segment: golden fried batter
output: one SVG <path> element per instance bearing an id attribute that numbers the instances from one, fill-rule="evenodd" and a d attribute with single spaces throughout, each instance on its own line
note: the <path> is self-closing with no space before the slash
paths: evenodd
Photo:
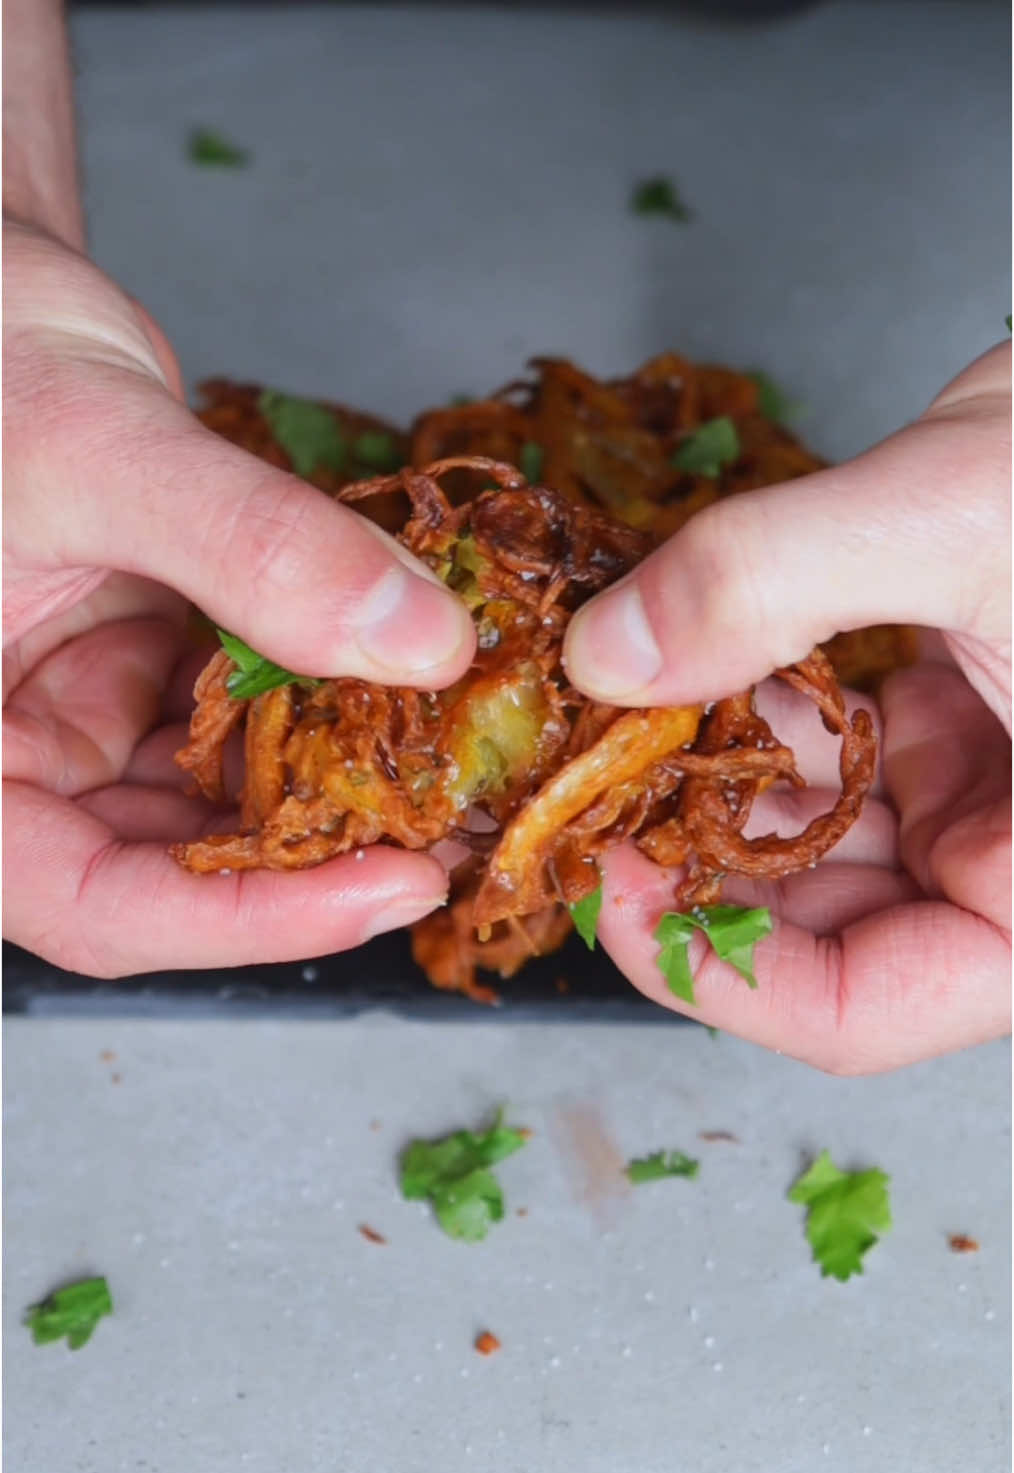
<path id="1" fill-rule="evenodd" d="M 810 474 L 826 464 L 762 411 L 762 393 L 756 376 L 716 366 L 698 365 L 670 352 L 650 360 L 628 378 L 600 382 L 563 358 L 534 359 L 532 379 L 513 382 L 484 400 L 429 410 L 418 417 L 408 436 L 374 418 L 337 406 L 327 406 L 351 451 L 342 475 L 320 466 L 307 479 L 333 496 L 344 484 L 370 472 L 369 465 L 355 461 L 354 448 L 364 430 L 386 435 L 396 457 L 418 468 L 447 457 L 474 456 L 510 462 L 579 505 L 600 510 L 661 540 L 677 531 L 691 516 L 717 499 Z M 201 386 L 206 403 L 199 415 L 208 427 L 285 470 L 292 465 L 259 407 L 261 390 L 216 379 Z M 915 631 L 897 625 L 836 635 L 824 648 L 842 684 L 869 690 L 894 668 L 915 660 Z M 688 434 L 722 415 L 734 421 L 739 455 L 717 475 L 697 474 L 675 468 L 672 457 Z M 395 492 L 371 497 L 363 512 L 391 532 L 400 529 L 409 510 L 404 496 Z M 449 500 L 455 505 L 485 489 L 485 474 L 461 470 L 441 480 Z"/>
<path id="2" fill-rule="evenodd" d="M 478 629 L 478 651 L 469 675 L 442 693 L 380 687 L 352 679 L 287 684 L 247 701 L 233 700 L 226 687 L 231 661 L 219 653 L 199 679 L 191 740 L 178 759 L 209 797 L 222 796 L 222 745 L 240 719 L 245 721 L 246 772 L 238 832 L 174 846 L 176 858 L 195 873 L 248 868 L 302 868 L 377 841 L 419 850 L 449 838 L 464 845 L 468 858 L 454 871 L 451 904 L 414 928 L 414 954 L 434 983 L 489 999 L 475 975 L 477 967 L 509 976 L 530 954 L 553 949 L 570 929 L 567 908 L 598 885 L 597 856 L 630 837 L 656 860 L 688 866 L 675 898 L 681 907 L 712 902 L 726 873 L 780 876 L 816 861 L 852 824 L 873 778 L 875 743 L 864 712 L 848 722 L 833 671 L 819 652 L 777 674 L 814 701 L 827 728 L 842 737 L 842 793 L 832 810 L 793 839 L 741 835 L 755 794 L 773 780 L 800 782 L 791 755 L 754 711 L 750 692 L 701 707 L 627 711 L 590 702 L 570 687 L 560 660 L 565 627 L 579 604 L 628 572 L 654 546 L 654 539 L 579 499 L 543 485 L 529 485 L 515 466 L 470 454 L 344 487 L 338 498 L 349 503 L 404 494 L 412 508 L 399 539 L 466 601 Z M 442 487 L 470 481 L 492 487 L 453 506 Z"/>

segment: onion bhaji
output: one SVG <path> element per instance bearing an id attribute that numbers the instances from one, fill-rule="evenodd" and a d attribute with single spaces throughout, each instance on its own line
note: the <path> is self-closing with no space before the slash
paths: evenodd
<path id="1" fill-rule="evenodd" d="M 714 903 L 727 873 L 779 878 L 816 862 L 852 825 L 873 779 L 876 741 L 864 711 L 848 719 L 833 668 L 821 650 L 775 674 L 813 701 L 826 728 L 840 738 L 841 793 L 831 809 L 793 837 L 743 835 L 755 795 L 776 780 L 801 786 L 792 755 L 755 710 L 751 691 L 702 707 L 623 710 L 589 701 L 570 686 L 560 659 L 565 628 L 578 605 L 629 571 L 659 540 L 648 514 L 639 528 L 601 508 L 621 495 L 620 442 L 594 452 L 583 442 L 592 481 L 549 444 L 535 485 L 512 464 L 466 450 L 444 455 L 427 465 L 345 485 L 336 494 L 345 503 L 404 500 L 411 510 L 399 539 L 464 599 L 477 626 L 478 650 L 469 674 L 446 691 L 380 687 L 354 679 L 298 680 L 247 700 L 233 699 L 226 685 L 234 663 L 221 650 L 198 679 L 190 742 L 177 758 L 208 798 L 224 800 L 223 753 L 228 736 L 242 725 L 246 764 L 238 831 L 174 846 L 176 859 L 196 873 L 255 868 L 299 869 L 378 841 L 420 850 L 451 839 L 464 857 L 453 870 L 450 904 L 413 927 L 413 954 L 434 984 L 490 1001 L 495 995 L 477 980 L 477 970 L 511 976 L 529 956 L 558 947 L 571 927 L 568 908 L 598 886 L 598 856 L 628 838 L 660 864 L 684 866 L 673 901 L 678 910 Z M 629 456 L 631 503 L 672 506 L 673 477 L 646 445 Z M 414 432 L 412 453 L 447 448 L 448 424 L 426 416 Z M 776 475 L 783 477 L 806 456 L 789 443 Z M 658 385 L 659 419 L 671 413 L 672 390 Z M 516 439 L 496 446 L 521 458 Z"/>

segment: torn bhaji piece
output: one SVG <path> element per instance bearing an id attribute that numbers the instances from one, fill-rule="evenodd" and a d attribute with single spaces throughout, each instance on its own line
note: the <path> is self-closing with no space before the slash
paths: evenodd
<path id="1" fill-rule="evenodd" d="M 600 381 L 563 358 L 534 358 L 531 375 L 484 398 L 456 403 L 420 414 L 409 433 L 344 406 L 299 399 L 274 391 L 214 378 L 199 387 L 205 402 L 197 412 L 207 427 L 277 467 L 300 474 L 333 497 L 355 480 L 408 463 L 419 468 L 448 457 L 480 457 L 519 465 L 528 481 L 542 481 L 578 505 L 604 510 L 618 520 L 663 540 L 713 501 L 809 474 L 825 465 L 784 426 L 784 398 L 763 374 L 695 363 L 668 352 L 650 360 L 625 378 Z M 824 647 L 842 684 L 870 689 L 894 668 L 914 662 L 917 652 L 915 630 L 899 625 L 838 634 Z M 391 532 L 402 527 L 409 505 L 400 489 L 371 495 L 362 511 Z M 474 497 L 489 486 L 485 471 L 461 464 L 441 481 L 452 505 Z"/>
<path id="2" fill-rule="evenodd" d="M 492 1002 L 496 995 L 477 980 L 477 970 L 511 976 L 530 956 L 554 950 L 572 927 L 568 908 L 597 888 L 599 855 L 628 838 L 659 863 L 687 865 L 675 899 L 682 908 L 713 903 L 726 873 L 780 877 L 815 862 L 853 823 L 873 776 L 875 742 L 865 712 L 848 721 L 832 670 L 819 651 L 777 674 L 815 702 L 826 727 L 841 737 L 842 792 L 832 809 L 798 836 L 745 838 L 742 831 L 756 793 L 776 780 L 801 785 L 792 756 L 753 708 L 751 691 L 700 707 L 618 710 L 587 701 L 569 686 L 560 658 L 569 617 L 583 601 L 628 572 L 652 547 L 652 538 L 543 486 L 529 486 L 513 466 L 484 458 L 455 457 L 345 488 L 340 498 L 351 503 L 402 491 L 413 509 L 399 539 L 464 599 L 478 628 L 478 650 L 470 673 L 444 692 L 377 687 L 358 680 L 299 679 L 244 700 L 229 695 L 231 660 L 217 654 L 200 678 L 190 741 L 178 758 L 207 795 L 222 798 L 222 743 L 243 720 L 246 764 L 238 831 L 174 846 L 174 856 L 191 871 L 303 868 L 378 841 L 418 850 L 451 840 L 463 856 L 452 871 L 450 904 L 414 927 L 413 954 L 434 984 Z M 481 476 L 495 487 L 455 508 L 443 494 L 443 480 L 462 471 Z"/>

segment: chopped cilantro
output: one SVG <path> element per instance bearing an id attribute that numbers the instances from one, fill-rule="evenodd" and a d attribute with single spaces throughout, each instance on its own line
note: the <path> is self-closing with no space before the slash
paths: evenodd
<path id="1" fill-rule="evenodd" d="M 33 1341 L 36 1345 L 52 1342 L 66 1337 L 69 1348 L 75 1350 L 81 1348 L 91 1336 L 99 1319 L 113 1312 L 113 1304 L 105 1277 L 92 1277 L 56 1290 L 41 1302 L 29 1308 L 25 1317 L 25 1324 L 31 1330 Z"/>
<path id="2" fill-rule="evenodd" d="M 452 407 L 461 407 L 469 405 L 476 402 L 473 396 L 461 393 L 452 396 L 448 403 Z"/>
<path id="3" fill-rule="evenodd" d="M 218 628 L 217 632 L 223 648 L 237 667 L 226 679 L 226 688 L 229 696 L 235 699 L 249 699 L 281 686 L 296 683 L 307 685 L 315 685 L 319 683 L 318 679 L 294 674 L 257 653 L 237 637 Z"/>
<path id="4" fill-rule="evenodd" d="M 673 466 L 689 473 L 714 478 L 719 478 L 723 466 L 732 464 L 739 458 L 741 451 L 739 438 L 734 422 L 727 416 L 719 416 L 704 423 L 695 431 L 688 435 L 672 456 L 671 461 Z"/>
<path id="5" fill-rule="evenodd" d="M 1005 320 L 1006 325 L 1009 333 L 1012 331 L 1012 315 L 1008 314 Z"/>
<path id="6" fill-rule="evenodd" d="M 531 483 L 537 483 L 542 473 L 544 458 L 544 452 L 542 446 L 532 441 L 527 441 L 521 447 L 519 457 L 519 468 L 527 481 Z"/>
<path id="7" fill-rule="evenodd" d="M 603 889 L 601 879 L 595 890 L 569 906 L 575 928 L 589 949 L 594 950 L 597 926 L 603 899 Z"/>
<path id="8" fill-rule="evenodd" d="M 503 1125 L 503 1112 L 501 1108 L 491 1128 L 483 1132 L 459 1131 L 434 1141 L 413 1140 L 402 1154 L 400 1181 L 403 1196 L 409 1200 L 430 1199 L 443 1230 L 450 1236 L 467 1241 L 478 1241 L 485 1238 L 490 1225 L 504 1217 L 504 1197 L 499 1182 L 490 1167 L 521 1148 L 528 1138 L 527 1132 Z"/>
<path id="9" fill-rule="evenodd" d="M 390 434 L 380 431 L 364 431 L 353 442 L 351 453 L 355 461 L 381 471 L 394 471 L 401 466 L 402 460 L 394 439 Z"/>
<path id="10" fill-rule="evenodd" d="M 748 376 L 757 386 L 758 409 L 764 417 L 775 423 L 783 422 L 799 410 L 800 406 L 794 402 L 789 400 L 782 389 L 767 375 L 760 370 L 750 371 Z"/>
<path id="11" fill-rule="evenodd" d="M 648 1157 L 631 1160 L 625 1168 L 626 1174 L 631 1183 L 635 1185 L 665 1178 L 678 1176 L 692 1179 L 697 1177 L 700 1165 L 699 1161 L 678 1150 L 656 1152 Z"/>
<path id="12" fill-rule="evenodd" d="M 657 176 L 640 181 L 636 184 L 631 199 L 631 208 L 634 213 L 645 215 L 662 215 L 684 224 L 692 219 L 692 214 L 681 198 L 675 185 L 671 179 L 665 176 Z"/>
<path id="13" fill-rule="evenodd" d="M 851 1173 L 843 1172 L 832 1163 L 829 1152 L 825 1150 L 788 1191 L 788 1200 L 807 1206 L 806 1233 L 812 1248 L 814 1260 L 820 1264 L 822 1276 L 833 1276 L 843 1282 L 855 1273 L 862 1273 L 862 1257 L 892 1225 L 888 1189 L 889 1177 L 880 1169 Z"/>
<path id="14" fill-rule="evenodd" d="M 661 947 L 657 962 L 672 992 L 689 1003 L 696 1004 L 689 962 L 688 944 L 695 929 L 702 931 L 718 957 L 735 968 L 752 989 L 757 985 L 753 970 L 753 952 L 756 941 L 769 934 L 772 928 L 770 912 L 767 908 L 746 909 L 732 906 L 697 907 L 689 913 L 668 913 L 662 916 L 654 933 Z"/>
<path id="15" fill-rule="evenodd" d="M 320 467 L 340 472 L 345 466 L 348 450 L 345 437 L 333 413 L 322 405 L 271 390 L 266 390 L 259 396 L 258 405 L 279 444 L 289 457 L 296 475 L 307 477 Z"/>
<path id="16" fill-rule="evenodd" d="M 249 152 L 233 144 L 218 132 L 205 128 L 197 128 L 192 130 L 189 136 L 187 150 L 190 161 L 202 166 L 240 168 L 244 167 L 248 164 L 250 157 Z"/>

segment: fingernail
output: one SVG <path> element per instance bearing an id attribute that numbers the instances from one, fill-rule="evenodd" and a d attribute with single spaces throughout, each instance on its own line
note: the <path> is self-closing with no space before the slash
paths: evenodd
<path id="1" fill-rule="evenodd" d="M 632 696 L 654 681 L 662 670 L 662 656 L 649 623 L 637 584 L 631 582 L 621 584 L 601 595 L 575 615 L 568 630 L 564 651 L 564 662 L 569 678 L 582 690 L 598 699 L 613 701 Z"/>
<path id="2" fill-rule="evenodd" d="M 365 920 L 362 931 L 362 940 L 366 941 L 378 935 L 410 925 L 427 915 L 444 903 L 446 896 L 432 896 L 425 898 L 416 896 L 400 898 L 392 901 L 381 910 L 372 914 Z"/>
<path id="3" fill-rule="evenodd" d="M 452 660 L 471 637 L 472 623 L 466 607 L 436 581 L 401 566 L 391 566 L 365 597 L 354 614 L 353 633 L 360 650 L 368 660 L 396 679 L 414 676 Z"/>

